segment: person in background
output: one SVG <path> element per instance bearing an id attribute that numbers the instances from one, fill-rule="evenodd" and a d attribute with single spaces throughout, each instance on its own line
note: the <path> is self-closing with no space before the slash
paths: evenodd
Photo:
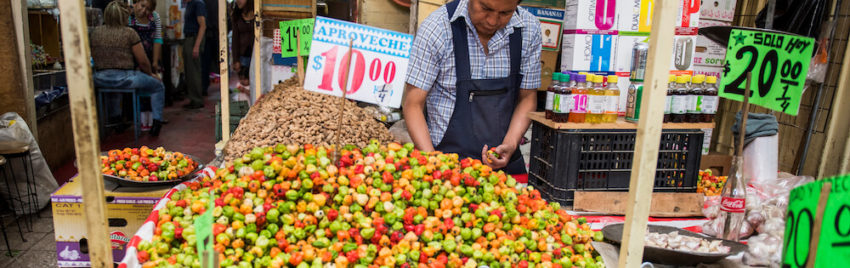
<path id="1" fill-rule="evenodd" d="M 162 124 L 162 112 L 164 104 L 164 86 L 156 74 L 152 71 L 150 63 L 146 55 L 139 36 L 134 30 L 126 26 L 130 12 L 126 4 L 120 1 L 114 1 L 107 5 L 104 14 L 104 25 L 96 27 L 91 33 L 90 43 L 95 72 L 93 81 L 96 88 L 134 88 L 141 92 L 150 93 L 151 99 L 153 123 L 149 133 L 153 136 L 159 136 Z M 109 105 L 110 109 L 117 106 L 121 105 Z M 139 70 L 135 69 L 137 64 Z"/>
<path id="2" fill-rule="evenodd" d="M 254 31 L 254 0 L 236 0 L 233 4 L 230 19 L 232 34 L 232 51 L 234 59 L 231 67 L 236 73 L 240 73 L 242 68 L 248 69 L 250 65 L 253 51 Z"/>
<path id="3" fill-rule="evenodd" d="M 161 51 L 161 47 L 163 43 L 162 34 L 162 26 L 159 14 L 155 11 L 156 7 L 156 0 L 137 0 L 133 6 L 133 11 L 130 15 L 129 20 L 129 27 L 133 28 L 140 37 L 142 46 L 152 66 L 152 72 L 159 73 L 162 71 L 160 67 Z M 142 130 L 149 131 L 152 126 L 152 118 L 149 98 L 141 98 L 140 103 Z M 161 120 L 164 124 L 166 120 Z"/>
<path id="4" fill-rule="evenodd" d="M 204 107 L 202 96 L 202 91 L 205 90 L 202 86 L 202 80 L 201 59 L 206 30 L 206 8 L 203 0 L 183 0 L 186 5 L 184 16 L 183 31 L 184 37 L 183 52 L 186 84 L 188 95 L 190 102 L 182 107 L 186 109 L 198 109 Z"/>
<path id="5" fill-rule="evenodd" d="M 218 0 L 206 0 L 205 4 L 206 8 L 206 27 L 204 47 L 201 59 L 202 86 L 203 96 L 207 96 L 210 83 L 210 75 L 213 73 L 218 73 L 220 69 L 219 66 L 219 39 L 218 16 Z"/>
<path id="6" fill-rule="evenodd" d="M 234 100 L 237 101 L 251 101 L 250 96 L 251 88 L 251 84 L 249 74 L 249 68 L 242 68 L 238 73 L 239 83 L 237 86 L 237 92 Z"/>
<path id="7" fill-rule="evenodd" d="M 529 12 L 519 6 L 519 0 L 458 0 L 450 2 L 433 12 L 422 22 L 411 49 L 403 111 L 409 133 L 416 147 L 424 151 L 438 150 L 450 153 L 457 153 L 463 158 L 467 157 L 480 158 L 483 163 L 495 169 L 503 169 L 510 174 L 527 173 L 521 153 L 517 152 L 520 141 L 530 124 L 528 113 L 536 109 L 536 90 L 541 84 L 541 68 L 540 59 L 542 39 L 539 20 Z M 496 153 L 487 153 L 490 146 Z"/>

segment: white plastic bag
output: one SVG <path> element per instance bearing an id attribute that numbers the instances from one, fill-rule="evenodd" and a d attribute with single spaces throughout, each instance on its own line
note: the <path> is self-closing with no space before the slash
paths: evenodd
<path id="1" fill-rule="evenodd" d="M 778 135 L 761 137 L 756 138 L 745 147 L 743 151 L 744 159 L 744 170 L 743 168 L 744 178 L 749 179 L 748 184 L 770 184 L 776 181 L 778 170 L 778 165 L 777 161 L 778 155 Z"/>
<path id="2" fill-rule="evenodd" d="M 44 207 L 50 202 L 50 195 L 59 187 L 51 172 L 35 140 L 26 123 L 17 113 L 9 112 L 0 116 L 0 141 L 16 141 L 29 144 L 32 169 L 37 197 L 37 210 Z M 17 192 L 13 189 L 9 189 L 4 181 L 0 183 L 0 193 L 6 201 L 12 191 L 16 197 L 20 192 L 23 196 L 27 191 L 26 173 L 29 169 L 24 169 L 24 166 L 19 159 L 11 159 L 7 158 L 7 162 L 5 166 L 5 170 L 14 171 L 13 177 Z M 26 205 L 22 207 L 11 205 L 14 207 L 16 214 L 29 214 L 38 212 L 25 210 L 25 208 L 30 208 L 28 198 L 21 198 Z M 3 174 L 5 177 L 11 173 Z"/>

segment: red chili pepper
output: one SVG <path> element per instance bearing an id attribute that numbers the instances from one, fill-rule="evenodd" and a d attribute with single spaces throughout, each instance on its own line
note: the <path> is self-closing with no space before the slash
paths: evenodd
<path id="1" fill-rule="evenodd" d="M 414 229 L 414 233 L 418 236 L 422 234 L 423 233 L 425 229 L 424 224 L 418 224 Z"/>
<path id="2" fill-rule="evenodd" d="M 393 177 L 392 173 L 388 172 L 389 171 L 384 171 L 382 175 L 383 182 L 386 184 L 390 184 L 394 181 L 394 177 Z"/>
<path id="3" fill-rule="evenodd" d="M 175 205 L 176 206 L 184 208 L 186 208 L 187 204 L 186 200 L 178 200 Z"/>
<path id="4" fill-rule="evenodd" d="M 175 227 L 174 238 L 177 239 L 183 239 L 182 232 L 183 234 L 183 228 L 179 227 L 177 227 L 176 229 Z"/>
<path id="5" fill-rule="evenodd" d="M 338 218 L 339 213 L 338 211 L 332 208 L 328 210 L 327 216 L 329 221 L 333 221 Z"/>

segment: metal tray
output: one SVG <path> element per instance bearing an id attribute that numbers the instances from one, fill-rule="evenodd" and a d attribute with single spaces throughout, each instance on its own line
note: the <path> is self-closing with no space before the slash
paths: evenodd
<path id="1" fill-rule="evenodd" d="M 120 186 L 129 187 L 163 186 L 171 186 L 176 185 L 194 178 L 198 175 L 198 172 L 204 168 L 204 164 L 198 161 L 196 157 L 186 154 L 183 156 L 190 158 L 196 163 L 198 163 L 198 165 L 193 171 L 186 175 L 179 177 L 175 180 L 155 181 L 137 181 L 125 179 L 117 176 L 103 174 L 103 178 L 108 181 L 114 182 Z M 108 152 L 102 152 L 102 155 L 106 155 Z"/>
<path id="2" fill-rule="evenodd" d="M 705 253 L 675 250 L 650 246 L 645 246 L 643 256 L 644 260 L 661 264 L 693 266 L 702 263 L 714 263 L 723 259 L 729 256 L 737 254 L 747 249 L 746 245 L 737 242 L 710 237 L 697 233 L 674 227 L 658 225 L 647 225 L 647 232 L 664 233 L 678 231 L 680 235 L 702 238 L 710 241 L 719 240 L 723 241 L 722 245 L 730 247 L 729 253 Z M 620 245 L 623 232 L 624 223 L 606 225 L 602 230 L 605 239 Z"/>

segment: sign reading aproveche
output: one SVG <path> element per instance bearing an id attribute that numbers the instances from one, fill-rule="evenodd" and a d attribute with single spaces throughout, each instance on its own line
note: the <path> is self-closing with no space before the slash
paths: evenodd
<path id="1" fill-rule="evenodd" d="M 301 46 L 301 55 L 304 56 L 308 55 L 311 47 L 312 34 L 314 22 L 315 19 L 310 18 L 306 19 L 283 21 L 280 22 L 280 36 L 281 48 L 280 55 L 284 58 L 297 56 L 297 42 L 298 38 L 297 34 L 300 32 Z"/>
<path id="2" fill-rule="evenodd" d="M 782 267 L 805 267 L 810 262 L 814 262 L 815 267 L 843 267 L 850 262 L 850 175 L 815 181 L 793 189 L 790 194 L 783 245 L 782 262 Z M 822 187 L 827 182 L 831 182 L 831 190 L 825 205 L 816 253 L 814 260 L 809 259 L 810 244 L 814 239 L 814 230 Z"/>
<path id="3" fill-rule="evenodd" d="M 738 101 L 743 101 L 743 96 L 746 86 L 747 73 L 751 72 L 751 94 L 749 102 L 766 108 L 797 116 L 814 45 L 814 38 L 768 32 L 733 29 L 730 34 L 720 88 L 719 96 Z"/>
<path id="4" fill-rule="evenodd" d="M 342 95 L 343 87 L 347 86 L 346 98 L 396 108 L 400 107 L 402 94 L 405 86 L 405 77 L 413 39 L 411 35 L 318 16 L 316 19 L 304 86 L 308 90 L 338 96 Z M 352 55 L 350 75 L 346 72 L 349 66 L 349 55 Z M 349 44 L 353 40 L 353 52 L 349 53 Z"/>

